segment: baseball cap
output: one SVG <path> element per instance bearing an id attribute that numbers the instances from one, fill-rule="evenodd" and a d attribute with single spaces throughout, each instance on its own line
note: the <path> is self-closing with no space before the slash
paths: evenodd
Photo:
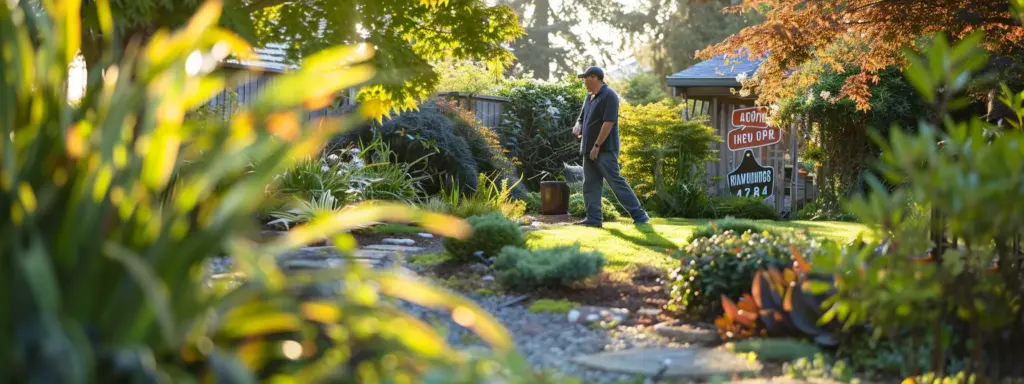
<path id="1" fill-rule="evenodd" d="M 582 78 L 593 75 L 598 77 L 599 80 L 604 80 L 604 72 L 602 68 L 595 66 L 589 68 L 583 73 L 578 75 L 577 78 Z"/>

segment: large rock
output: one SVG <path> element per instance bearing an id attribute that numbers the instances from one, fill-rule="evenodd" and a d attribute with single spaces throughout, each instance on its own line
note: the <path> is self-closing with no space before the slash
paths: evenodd
<path id="1" fill-rule="evenodd" d="M 575 357 L 572 362 L 594 369 L 637 375 L 653 376 L 666 366 L 665 378 L 701 378 L 714 376 L 758 372 L 761 368 L 760 364 L 721 349 L 689 348 L 642 348 L 598 353 L 598 354 Z"/>

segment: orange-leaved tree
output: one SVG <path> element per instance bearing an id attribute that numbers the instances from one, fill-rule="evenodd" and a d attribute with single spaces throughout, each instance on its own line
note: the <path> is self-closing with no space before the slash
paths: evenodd
<path id="1" fill-rule="evenodd" d="M 825 0 L 810 1 L 792 0 L 743 0 L 741 4 L 727 8 L 722 12 L 740 12 L 755 9 L 766 13 L 762 23 L 744 29 L 721 42 L 697 52 L 698 58 L 704 59 L 719 55 L 731 58 L 745 55 L 754 58 L 766 58 L 756 75 L 743 86 L 759 93 L 758 103 L 765 104 L 799 96 L 798 92 L 815 82 L 823 70 L 843 71 L 851 67 L 860 68 L 861 72 L 849 77 L 837 96 L 855 101 L 858 110 L 869 110 L 870 84 L 878 81 L 877 73 L 889 67 L 906 67 L 903 48 L 918 46 L 923 37 L 938 33 L 945 33 L 956 39 L 976 30 L 986 30 L 984 46 L 996 58 L 1010 58 L 1006 62 L 1020 62 L 1024 54 L 1024 26 L 1014 17 L 1024 6 L 1024 0 Z"/>

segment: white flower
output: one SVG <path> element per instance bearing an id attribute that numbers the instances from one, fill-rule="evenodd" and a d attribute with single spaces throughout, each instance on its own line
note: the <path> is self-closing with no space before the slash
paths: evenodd
<path id="1" fill-rule="evenodd" d="M 739 91 L 739 95 L 742 97 L 747 97 L 750 95 L 751 91 L 748 89 L 744 88 Z"/>
<path id="2" fill-rule="evenodd" d="M 559 101 L 557 102 L 563 103 L 565 102 L 564 98 L 560 95 L 559 95 L 555 98 Z"/>
<path id="3" fill-rule="evenodd" d="M 361 153 L 361 150 L 358 148 L 352 148 L 349 152 L 355 155 L 357 155 Z"/>
<path id="4" fill-rule="evenodd" d="M 321 171 L 323 172 L 327 172 L 331 169 L 327 166 L 325 165 L 321 167 Z"/>
<path id="5" fill-rule="evenodd" d="M 340 157 L 336 154 L 332 154 L 328 156 L 328 160 L 332 162 L 337 162 L 339 158 Z"/>
<path id="6" fill-rule="evenodd" d="M 745 81 L 748 77 L 747 73 L 746 72 L 742 72 L 738 74 L 737 74 L 735 78 L 736 81 L 741 83 Z"/>
<path id="7" fill-rule="evenodd" d="M 559 110 L 555 107 L 553 106 L 549 106 L 547 110 L 548 114 L 557 116 L 559 114 Z"/>
<path id="8" fill-rule="evenodd" d="M 815 98 L 813 94 L 808 94 L 807 100 L 807 104 L 812 104 L 815 100 Z"/>
<path id="9" fill-rule="evenodd" d="M 770 108 L 771 114 L 774 115 L 778 113 L 780 109 L 780 106 L 777 104 L 772 104 Z"/>
<path id="10" fill-rule="evenodd" d="M 827 101 L 830 99 L 831 95 L 830 91 L 826 90 L 822 90 L 824 91 L 821 91 L 820 96 L 823 100 Z"/>

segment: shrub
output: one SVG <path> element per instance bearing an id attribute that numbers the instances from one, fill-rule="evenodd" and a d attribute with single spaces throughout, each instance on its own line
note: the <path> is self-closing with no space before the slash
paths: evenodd
<path id="1" fill-rule="evenodd" d="M 454 260 L 462 262 L 481 261 L 474 253 L 482 251 L 482 257 L 496 256 L 506 246 L 524 247 L 526 243 L 526 238 L 519 225 L 498 213 L 493 213 L 485 216 L 474 216 L 467 219 L 472 228 L 472 234 L 470 238 L 462 240 L 447 237 L 444 241 L 444 247 Z"/>
<path id="2" fill-rule="evenodd" d="M 703 170 L 705 162 L 717 159 L 717 151 L 711 146 L 722 141 L 716 131 L 709 126 L 706 116 L 684 121 L 681 116 L 684 104 L 674 106 L 662 103 L 654 103 L 640 106 L 622 105 L 620 115 L 620 132 L 622 143 L 621 162 L 623 176 L 633 185 L 637 195 L 651 207 L 653 211 L 664 216 L 691 215 L 690 210 L 702 210 L 704 205 L 693 206 L 694 200 L 685 198 L 691 196 L 698 197 L 696 203 L 705 203 L 698 198 L 705 193 L 707 186 L 703 183 L 704 175 L 702 171 L 694 175 L 693 169 Z"/>
<path id="3" fill-rule="evenodd" d="M 526 212 L 530 214 L 539 214 L 541 210 L 542 206 L 542 201 L 541 196 L 539 192 L 530 192 L 526 195 L 522 199 L 526 206 Z"/>
<path id="4" fill-rule="evenodd" d="M 687 241 L 691 242 L 700 238 L 709 238 L 713 236 L 727 231 L 731 231 L 738 234 L 743 234 L 749 231 L 758 234 L 765 232 L 765 227 L 754 221 L 746 219 L 739 219 L 728 217 L 721 220 L 716 220 L 696 228 Z"/>
<path id="5" fill-rule="evenodd" d="M 781 216 L 777 210 L 772 206 L 764 202 L 763 199 L 751 197 L 726 196 L 712 198 L 712 209 L 714 217 L 718 218 L 730 216 L 737 218 L 751 219 L 756 220 L 781 220 Z"/>
<path id="6" fill-rule="evenodd" d="M 796 213 L 796 220 L 831 221 L 855 221 L 856 217 L 845 210 L 842 204 L 828 201 L 824 198 L 813 201 L 807 203 Z"/>
<path id="7" fill-rule="evenodd" d="M 533 251 L 514 246 L 504 247 L 498 257 L 494 265 L 498 281 L 504 286 L 517 290 L 530 290 L 547 287 L 568 286 L 574 282 L 600 273 L 606 262 L 605 257 L 600 252 L 582 252 L 579 243 L 571 246 L 563 246 Z"/>
<path id="8" fill-rule="evenodd" d="M 812 254 L 816 243 L 802 233 L 781 235 L 750 233 L 744 234 L 728 231 L 711 238 L 698 238 L 683 248 L 677 255 L 681 260 L 681 265 L 670 273 L 671 287 L 668 310 L 682 312 L 690 316 L 709 317 L 721 314 L 719 303 L 722 295 L 737 301 L 744 293 L 749 292 L 750 285 L 755 273 L 760 269 L 770 267 L 783 268 L 792 264 L 791 244 L 806 256 Z"/>
<path id="9" fill-rule="evenodd" d="M 475 188 L 478 174 L 477 163 L 466 139 L 459 135 L 452 120 L 444 114 L 436 111 L 424 110 L 415 112 L 406 112 L 384 123 L 364 129 L 359 135 L 360 139 L 367 141 L 372 140 L 375 135 L 379 135 L 395 152 L 397 161 L 408 163 L 426 157 L 424 173 L 431 178 L 424 181 L 424 189 L 429 194 L 436 194 L 443 188 L 445 183 L 452 179 L 461 186 L 471 189 Z"/>
<path id="10" fill-rule="evenodd" d="M 482 125 L 472 112 L 458 106 L 454 100 L 442 100 L 436 101 L 437 109 L 451 119 L 455 133 L 466 141 L 470 152 L 476 163 L 477 172 L 486 174 L 493 177 L 511 175 L 514 171 L 513 166 L 506 154 L 499 137 L 494 128 Z"/>
<path id="11" fill-rule="evenodd" d="M 584 203 L 583 194 L 574 194 L 570 196 L 569 207 L 569 214 L 575 217 L 582 218 L 586 217 L 586 208 Z M 618 216 L 618 211 L 613 203 L 606 197 L 602 197 L 602 210 L 603 220 L 608 221 L 615 220 Z"/>
<path id="12" fill-rule="evenodd" d="M 512 194 L 513 190 L 519 183 L 510 184 L 508 179 L 502 179 L 498 180 L 489 178 L 485 175 L 480 174 L 477 182 L 478 188 L 470 193 L 463 193 L 455 183 L 451 183 L 452 187 L 441 191 L 441 199 L 446 202 L 450 214 L 464 218 L 472 216 L 480 216 L 498 212 L 510 219 L 519 219 L 524 215 L 527 209 L 527 202 L 513 199 Z"/>
<path id="13" fill-rule="evenodd" d="M 580 81 L 575 79 L 570 82 L 551 83 L 533 80 L 517 80 L 506 82 L 497 95 L 510 98 L 511 102 L 505 104 L 502 119 L 502 123 L 498 129 L 503 144 L 522 171 L 527 189 L 538 190 L 542 177 L 558 174 L 562 171 L 564 163 L 579 160 L 579 141 L 573 136 L 571 131 L 582 108 L 585 92 Z"/>
<path id="14" fill-rule="evenodd" d="M 693 176 L 687 178 L 669 181 L 661 191 L 652 196 L 644 197 L 645 208 L 654 213 L 666 217 L 710 218 L 715 216 L 711 198 L 707 193 L 707 185 L 702 177 Z"/>

